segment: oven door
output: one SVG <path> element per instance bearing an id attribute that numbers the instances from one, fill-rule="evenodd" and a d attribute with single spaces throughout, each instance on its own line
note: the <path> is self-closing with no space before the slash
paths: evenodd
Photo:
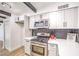
<path id="1" fill-rule="evenodd" d="M 46 56 L 47 54 L 47 46 L 43 45 L 45 46 L 38 44 L 32 44 L 31 47 L 31 55 L 36 56 Z"/>

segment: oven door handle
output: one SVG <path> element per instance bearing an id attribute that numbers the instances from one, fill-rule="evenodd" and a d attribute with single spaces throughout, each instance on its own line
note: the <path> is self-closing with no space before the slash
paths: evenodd
<path id="1" fill-rule="evenodd" d="M 40 45 L 44 46 L 48 46 L 47 45 L 36 43 L 31 44 L 33 45 L 37 45 L 42 46 Z"/>

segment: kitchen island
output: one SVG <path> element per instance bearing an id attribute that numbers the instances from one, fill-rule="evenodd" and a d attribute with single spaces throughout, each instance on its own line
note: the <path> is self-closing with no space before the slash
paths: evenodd
<path id="1" fill-rule="evenodd" d="M 54 39 L 56 40 L 49 39 L 48 44 L 53 44 L 51 45 L 56 44 L 58 45 L 58 52 L 59 56 L 79 56 L 79 43 L 68 40 L 64 39 Z M 53 51 L 52 50 L 52 52 L 53 52 Z"/>

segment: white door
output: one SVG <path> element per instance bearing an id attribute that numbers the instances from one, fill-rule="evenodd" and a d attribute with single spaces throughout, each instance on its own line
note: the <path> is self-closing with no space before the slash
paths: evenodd
<path id="1" fill-rule="evenodd" d="M 4 41 L 4 28 L 3 23 L 0 23 L 0 41 Z"/>
<path id="2" fill-rule="evenodd" d="M 11 34 L 10 28 L 11 30 L 10 26 L 10 22 L 8 21 L 3 22 L 5 23 L 5 47 L 6 49 L 10 49 L 11 45 L 11 35 L 10 32 Z"/>
<path id="3" fill-rule="evenodd" d="M 0 48 L 1 50 L 4 46 L 4 24 L 2 23 L 0 23 Z"/>

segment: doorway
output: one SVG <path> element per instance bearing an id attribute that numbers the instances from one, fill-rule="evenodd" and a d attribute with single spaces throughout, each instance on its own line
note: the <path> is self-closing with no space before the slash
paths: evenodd
<path id="1" fill-rule="evenodd" d="M 0 21 L 0 50 L 3 49 L 4 45 L 4 25 L 3 21 Z"/>

